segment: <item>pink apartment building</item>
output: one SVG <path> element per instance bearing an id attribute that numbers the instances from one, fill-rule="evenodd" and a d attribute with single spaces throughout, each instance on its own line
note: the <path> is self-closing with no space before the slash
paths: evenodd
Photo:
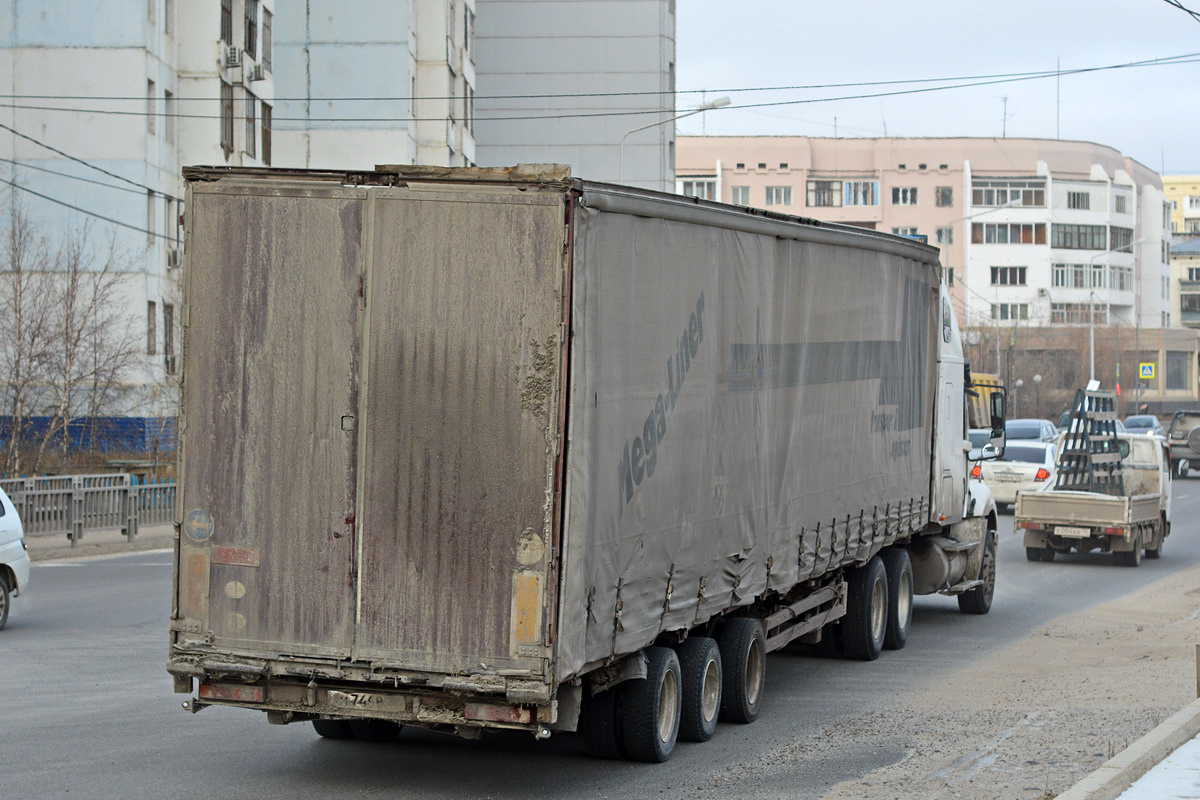
<path id="1" fill-rule="evenodd" d="M 1169 215 L 1160 175 L 1109 147 L 1082 141 L 994 138 L 931 138 L 687 137 L 677 137 L 676 185 L 681 194 L 918 237 L 941 249 L 946 280 L 951 283 L 960 319 L 966 325 L 1063 325 L 1114 324 L 1152 328 L 1170 327 Z"/>

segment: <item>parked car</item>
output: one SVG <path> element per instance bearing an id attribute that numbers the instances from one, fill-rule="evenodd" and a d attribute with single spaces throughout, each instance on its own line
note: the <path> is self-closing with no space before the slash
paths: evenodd
<path id="1" fill-rule="evenodd" d="M 1171 473 L 1179 477 L 1185 477 L 1191 469 L 1200 469 L 1200 410 L 1181 410 L 1174 413 L 1167 427 L 1167 435 Z"/>
<path id="2" fill-rule="evenodd" d="M 7 494 L 0 487 L 0 630 L 7 624 L 11 599 L 27 589 L 30 576 L 30 560 L 25 542 L 23 526 L 17 511 Z"/>
<path id="3" fill-rule="evenodd" d="M 1026 418 L 1028 419 L 1009 419 L 1005 425 L 1006 441 L 1021 440 L 1030 440 L 1046 442 L 1051 442 L 1055 440 L 1058 434 L 1058 430 L 1054 424 L 1048 420 Z"/>
<path id="4" fill-rule="evenodd" d="M 998 506 L 1015 504 L 1018 492 L 1035 491 L 1051 487 L 1055 481 L 1057 446 L 1055 442 L 1045 442 L 1026 440 L 1019 440 L 1006 443 L 1003 455 L 999 459 L 977 463 L 972 470 L 972 477 L 982 480 L 992 492 Z"/>
<path id="5" fill-rule="evenodd" d="M 1144 414 L 1127 416 L 1124 421 L 1124 431 L 1132 433 L 1150 434 L 1160 436 L 1165 436 L 1166 430 L 1159 419 L 1155 415 Z"/>

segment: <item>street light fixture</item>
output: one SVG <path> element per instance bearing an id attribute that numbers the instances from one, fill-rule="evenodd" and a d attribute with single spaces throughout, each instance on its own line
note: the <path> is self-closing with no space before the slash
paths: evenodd
<path id="1" fill-rule="evenodd" d="M 1090 334 L 1089 338 L 1090 366 L 1089 381 L 1095 381 L 1095 352 L 1094 331 L 1095 327 L 1094 306 L 1094 301 L 1096 294 L 1092 286 L 1089 292 L 1089 322 Z M 1107 250 L 1092 256 L 1089 260 L 1088 281 L 1090 285 L 1094 283 L 1092 269 L 1095 265 L 1097 259 L 1115 252 L 1121 252 L 1132 248 L 1138 244 L 1147 241 L 1150 237 L 1142 237 L 1123 246 Z"/>
<path id="2" fill-rule="evenodd" d="M 623 170 L 623 155 L 626 138 L 630 135 L 637 132 L 669 123 L 682 118 L 729 105 L 732 100 L 728 97 L 721 97 L 692 110 L 627 131 L 621 138 L 619 152 L 619 183 L 624 183 Z"/>

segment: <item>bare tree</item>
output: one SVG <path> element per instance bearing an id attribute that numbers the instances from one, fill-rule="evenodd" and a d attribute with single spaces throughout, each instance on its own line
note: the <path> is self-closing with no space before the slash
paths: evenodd
<path id="1" fill-rule="evenodd" d="M 7 381 L 5 401 L 11 429 L 4 453 L 5 471 L 40 470 L 48 452 L 58 447 L 64 454 L 70 445 L 69 426 L 80 418 L 113 413 L 127 376 L 139 362 L 138 332 L 120 295 L 121 281 L 129 271 L 132 259 L 121 251 L 114 233 L 102 245 L 94 242 L 90 226 L 85 223 L 69 229 L 56 249 L 50 245 L 17 202 L 9 203 L 6 252 L 0 253 L 0 307 L 5 313 L 0 325 L 0 368 L 4 368 Z M 30 418 L 34 416 L 48 416 L 47 424 L 31 436 Z M 36 437 L 34 453 L 22 454 L 22 445 Z"/>

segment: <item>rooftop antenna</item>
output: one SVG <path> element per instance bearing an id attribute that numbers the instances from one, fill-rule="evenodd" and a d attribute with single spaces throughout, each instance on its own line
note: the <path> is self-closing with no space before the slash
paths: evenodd
<path id="1" fill-rule="evenodd" d="M 1001 99 L 1003 104 L 1002 121 L 1002 138 L 1006 138 L 1006 125 L 1008 117 L 1007 112 L 1007 106 L 1008 96 L 998 96 L 997 99 Z"/>

